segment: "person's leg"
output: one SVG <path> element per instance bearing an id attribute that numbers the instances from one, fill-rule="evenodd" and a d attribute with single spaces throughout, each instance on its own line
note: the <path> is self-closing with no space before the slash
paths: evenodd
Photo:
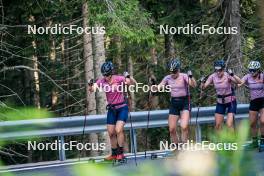
<path id="1" fill-rule="evenodd" d="M 236 101 L 232 101 L 232 102 L 227 104 L 227 106 L 228 110 L 226 123 L 229 130 L 230 129 L 233 133 L 234 131 L 235 115 L 236 113 L 237 105 Z"/>
<path id="2" fill-rule="evenodd" d="M 124 128 L 126 121 L 128 117 L 128 106 L 123 106 L 125 107 L 119 108 L 117 111 L 118 113 L 117 117 L 118 115 L 118 119 L 117 121 L 115 130 L 117 135 L 117 142 L 119 147 L 118 148 L 118 155 L 120 155 L 116 158 L 119 159 L 123 159 L 124 157 L 123 152 L 124 154 L 124 148 L 123 150 L 125 139 Z"/>
<path id="3" fill-rule="evenodd" d="M 168 122 L 170 135 L 171 138 L 173 143 L 178 144 L 179 140 L 178 142 L 177 129 L 176 131 L 177 127 L 177 124 L 179 117 L 178 115 L 169 114 Z"/>
<path id="4" fill-rule="evenodd" d="M 224 121 L 224 115 L 222 114 L 215 113 L 215 128 L 218 133 L 222 128 L 222 125 Z"/>
<path id="5" fill-rule="evenodd" d="M 179 142 L 179 141 L 177 133 L 177 123 L 179 119 L 180 115 L 180 112 L 179 107 L 180 107 L 182 103 L 181 104 L 180 100 L 174 99 L 172 97 L 170 104 L 169 111 L 169 115 L 168 122 L 169 130 L 171 141 L 171 142 L 176 144 L 177 146 Z"/>
<path id="6" fill-rule="evenodd" d="M 257 99 L 253 100 L 250 101 L 249 112 L 249 116 L 250 130 L 252 139 L 252 143 L 248 146 L 251 148 L 257 148 L 258 146 L 258 129 L 257 125 L 258 121 L 258 113 L 260 112 L 261 106 Z"/>
<path id="7" fill-rule="evenodd" d="M 107 161 L 111 161 L 116 159 L 118 152 L 118 148 L 116 135 L 115 130 L 115 125 L 109 125 L 108 123 L 107 128 L 108 134 L 110 138 L 111 148 L 111 155 L 110 155 L 104 159 Z"/>
<path id="8" fill-rule="evenodd" d="M 117 147 L 117 136 L 115 130 L 116 126 L 114 125 L 112 125 L 108 124 L 107 127 L 108 134 L 110 138 L 110 141 L 112 150 L 115 149 L 113 150 L 117 149 L 118 145 Z"/>
<path id="9" fill-rule="evenodd" d="M 263 107 L 260 111 L 260 126 L 261 138 L 261 142 L 260 140 L 261 145 L 264 145 L 264 109 Z"/>
<path id="10" fill-rule="evenodd" d="M 119 148 L 120 152 L 123 153 L 124 140 L 125 140 L 124 132 L 124 128 L 125 122 L 123 121 L 118 120 L 116 124 L 116 128 L 115 129 L 117 136 L 117 141 Z"/>
<path id="11" fill-rule="evenodd" d="M 224 121 L 225 108 L 224 104 L 221 104 L 217 103 L 215 113 L 215 129 L 218 133 L 222 128 L 222 125 Z"/>
<path id="12" fill-rule="evenodd" d="M 190 112 L 188 110 L 184 110 L 183 112 L 182 110 L 181 117 L 181 124 L 182 138 L 182 142 L 185 143 L 187 142 L 188 138 L 189 126 Z"/>
<path id="13" fill-rule="evenodd" d="M 111 160 L 115 159 L 115 158 L 117 155 L 118 146 L 117 141 L 117 137 L 115 129 L 116 127 L 116 119 L 115 114 L 113 110 L 109 109 L 107 113 L 107 130 L 110 140 L 111 147 L 112 151 L 112 153 L 108 158 L 107 156 L 106 160 Z"/>
<path id="14" fill-rule="evenodd" d="M 232 113 L 228 113 L 227 115 L 226 124 L 228 129 L 230 129 L 233 133 L 234 131 L 234 114 Z"/>
<path id="15" fill-rule="evenodd" d="M 249 114 L 250 130 L 252 138 L 257 138 L 258 133 L 257 124 L 258 116 L 258 112 L 256 111 L 251 111 L 250 109 Z"/>

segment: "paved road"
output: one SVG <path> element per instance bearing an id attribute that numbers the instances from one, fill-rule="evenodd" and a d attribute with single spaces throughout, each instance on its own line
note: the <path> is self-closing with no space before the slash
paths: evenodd
<path id="1" fill-rule="evenodd" d="M 41 175 L 50 176 L 75 176 L 74 173 L 73 168 L 78 164 L 80 164 L 80 162 L 73 162 L 61 163 L 57 162 L 59 163 L 39 165 L 23 167 L 22 168 L 16 167 L 10 169 L 9 172 L 13 173 L 13 175 L 18 176 L 37 176 Z M 99 163 L 106 166 L 114 170 L 117 170 L 123 174 L 121 175 L 126 175 L 127 173 L 136 172 L 137 172 L 139 167 L 136 166 L 133 155 L 129 155 L 128 159 L 126 164 L 118 165 L 113 166 L 112 163 Z M 158 168 L 163 166 L 165 162 L 164 161 L 170 159 L 165 155 L 167 154 L 160 154 L 158 159 L 151 160 L 150 155 L 146 158 L 142 155 L 138 155 L 137 160 L 137 165 L 141 165 L 147 163 L 149 163 L 153 165 L 153 167 L 158 167 Z M 264 152 L 260 153 L 259 152 L 255 152 L 253 153 L 252 153 L 254 158 L 256 169 L 259 173 L 264 175 Z M 88 161 L 81 161 L 82 164 L 89 164 Z M 2 171 L 0 169 L 0 176 Z M 173 173 L 173 175 L 178 175 L 175 173 Z"/>

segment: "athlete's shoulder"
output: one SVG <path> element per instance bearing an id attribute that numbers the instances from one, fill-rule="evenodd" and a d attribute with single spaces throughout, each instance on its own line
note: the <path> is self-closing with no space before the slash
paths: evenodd
<path id="1" fill-rule="evenodd" d="M 225 70 L 224 75 L 225 76 L 229 77 L 229 75 Z"/>
<path id="2" fill-rule="evenodd" d="M 247 75 L 244 75 L 242 79 L 245 80 L 246 80 L 252 75 L 248 74 L 245 74 Z"/>
<path id="3" fill-rule="evenodd" d="M 113 79 L 119 82 L 124 82 L 125 81 L 125 77 L 122 75 L 113 75 Z"/>
<path id="4" fill-rule="evenodd" d="M 207 77 L 211 79 L 216 77 L 217 76 L 216 73 L 213 73 L 209 75 L 209 76 Z"/>
<path id="5" fill-rule="evenodd" d="M 167 76 L 163 77 L 162 82 L 163 84 L 167 84 L 168 80 L 172 79 L 171 78 L 171 75 L 165 75 Z"/>
<path id="6" fill-rule="evenodd" d="M 216 78 L 216 74 L 214 73 L 213 73 L 209 75 L 207 79 L 207 82 L 212 83 L 215 78 Z"/>
<path id="7" fill-rule="evenodd" d="M 172 75 L 168 74 L 170 75 L 166 75 L 163 80 L 171 80 L 172 79 Z"/>
<path id="8" fill-rule="evenodd" d="M 103 78 L 99 78 L 96 82 L 96 84 L 101 84 L 105 82 L 105 79 Z"/>
<path id="9" fill-rule="evenodd" d="M 179 73 L 179 77 L 184 78 L 182 79 L 188 82 L 188 75 L 185 73 Z"/>
<path id="10" fill-rule="evenodd" d="M 187 73 L 179 73 L 179 75 L 184 77 L 188 77 Z"/>

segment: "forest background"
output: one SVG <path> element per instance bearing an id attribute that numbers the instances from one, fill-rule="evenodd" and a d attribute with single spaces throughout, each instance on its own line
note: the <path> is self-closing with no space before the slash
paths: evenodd
<path id="1" fill-rule="evenodd" d="M 260 60 L 263 64 L 264 30 L 264 1 L 260 0 L 151 0 L 72 0 L 68 1 L 64 0 L 0 0 L 0 120 L 18 120 L 24 117 L 12 119 L 4 114 L 11 111 L 19 111 L 23 107 L 32 107 L 46 109 L 56 117 L 73 116 L 88 114 L 106 114 L 106 102 L 104 93 L 87 93 L 87 80 L 101 78 L 100 67 L 105 60 L 111 60 L 115 65 L 115 72 L 121 74 L 126 70 L 139 82 L 147 84 L 159 83 L 168 72 L 165 64 L 173 57 L 180 57 L 183 66 L 182 72 L 192 71 L 196 80 L 213 72 L 213 62 L 220 58 L 225 58 L 228 68 L 233 69 L 236 74 L 240 76 L 246 74 L 249 60 Z M 50 151 L 26 151 L 26 141 L 14 141 L 0 148 L 0 159 L 6 164 L 14 164 L 41 161 L 54 160 L 58 158 L 57 153 Z M 208 35 L 160 34 L 159 25 L 186 26 L 186 24 L 193 24 L 198 27 L 204 24 L 216 27 L 237 27 L 239 33 L 235 35 Z M 98 34 L 47 34 L 41 35 L 27 34 L 27 25 L 33 25 L 46 27 L 60 24 L 64 26 L 75 25 L 85 27 L 105 27 L 106 33 L 102 35 Z M 167 109 L 170 95 L 163 93 L 156 96 L 141 92 L 131 94 L 132 103 L 131 107 L 132 111 Z M 145 147 L 156 150 L 158 142 L 164 139 L 168 140 L 168 132 L 166 128 L 159 128 L 148 130 L 138 130 L 139 151 L 143 151 Z M 191 89 L 193 106 L 213 106 L 215 101 L 215 93 L 213 89 L 209 89 L 206 94 L 205 101 L 199 102 L 199 89 Z M 85 138 L 85 142 L 108 142 L 107 133 L 89 134 Z M 239 103 L 248 103 L 248 89 L 235 89 Z M 110 151 L 108 146 L 108 150 L 101 153 L 97 151 L 88 152 L 82 152 L 81 156 L 93 156 L 106 154 Z M 67 158 L 75 158 L 79 155 L 77 151 L 67 152 Z M 75 139 L 80 140 L 82 136 L 69 136 L 66 141 Z M 46 138 L 42 141 L 54 141 L 56 138 Z M 144 143 L 145 135 L 149 135 L 147 144 Z M 206 132 L 210 127 L 202 129 Z M 128 143 L 126 149 L 129 150 Z"/>

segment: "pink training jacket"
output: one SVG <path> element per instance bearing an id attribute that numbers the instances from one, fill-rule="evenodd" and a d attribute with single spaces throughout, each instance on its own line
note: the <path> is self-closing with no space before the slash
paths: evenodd
<path id="1" fill-rule="evenodd" d="M 248 85 L 250 92 L 250 99 L 253 100 L 255 99 L 264 97 L 264 74 L 262 73 L 260 73 L 260 79 L 259 77 L 256 81 L 251 74 L 248 74 L 243 77 L 242 80 L 245 81 L 245 84 Z"/>
<path id="2" fill-rule="evenodd" d="M 217 73 L 215 73 L 211 74 L 207 80 L 209 83 L 214 85 L 217 95 L 225 95 L 232 94 L 232 87 L 231 76 L 226 72 L 223 73 L 225 74 L 221 77 L 222 78 L 218 77 Z M 230 103 L 230 102 L 235 100 L 236 99 L 235 96 L 227 96 L 229 97 L 225 97 L 224 100 L 226 102 L 222 102 L 222 98 L 217 98 L 217 102 L 222 104 L 225 103 Z"/>
<path id="3" fill-rule="evenodd" d="M 124 85 L 125 83 L 125 77 L 123 76 L 116 75 L 112 75 L 112 80 L 113 80 L 111 85 L 107 82 L 105 78 L 100 79 L 96 81 L 96 83 L 99 88 L 103 88 L 103 90 L 105 90 L 107 100 L 108 104 L 118 104 L 123 102 L 125 102 L 125 100 L 124 93 L 118 90 L 118 85 Z M 115 108 L 125 107 L 123 106 L 127 105 L 124 103 L 124 104 L 116 106 Z"/>
<path id="4" fill-rule="evenodd" d="M 176 79 L 172 78 L 172 75 L 168 75 L 164 77 L 160 84 L 163 85 L 170 85 L 171 89 L 171 97 L 180 97 L 187 96 L 187 93 L 188 75 L 184 73 L 179 73 L 179 75 Z"/>

